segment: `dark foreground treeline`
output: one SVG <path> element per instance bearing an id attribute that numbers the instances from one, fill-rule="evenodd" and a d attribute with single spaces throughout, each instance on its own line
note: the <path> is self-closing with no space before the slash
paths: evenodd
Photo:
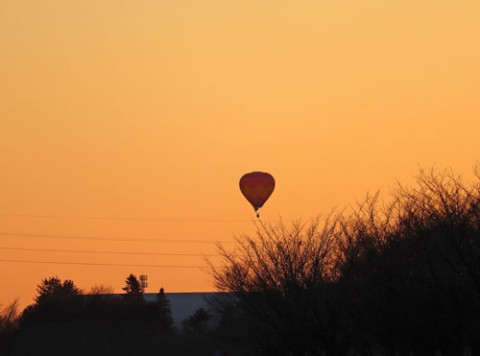
<path id="1" fill-rule="evenodd" d="M 252 341 L 263 355 L 287 355 L 291 356 L 330 355 L 480 355 L 480 178 L 469 184 L 449 173 L 439 174 L 421 171 L 414 189 L 400 186 L 394 191 L 391 204 L 380 203 L 377 196 L 368 198 L 351 213 L 333 213 L 328 218 L 307 223 L 260 225 L 255 236 L 237 236 L 238 248 L 234 251 L 222 249 L 225 267 L 214 271 L 216 287 L 221 291 L 235 291 L 239 301 L 219 303 L 224 312 L 222 333 L 230 328 L 237 338 Z"/>
<path id="2" fill-rule="evenodd" d="M 217 351 L 223 351 L 223 341 L 215 336 L 209 322 L 212 315 L 201 308 L 183 322 L 182 330 L 178 330 L 174 327 L 169 300 L 161 288 L 154 302 L 146 302 L 143 297 L 142 289 L 138 280 L 133 274 L 126 279 L 123 295 L 115 295 L 107 288 L 102 286 L 93 288 L 92 293 L 83 294 L 71 280 L 62 280 L 56 277 L 45 278 L 37 287 L 37 295 L 34 303 L 18 313 L 15 303 L 2 309 L 0 316 L 0 355 L 22 356 L 27 355 L 73 355 L 104 355 L 137 355 L 146 354 L 180 356 L 187 355 L 212 356 Z M 231 345 L 232 355 L 243 355 L 242 350 Z"/>
<path id="3" fill-rule="evenodd" d="M 211 301 L 218 313 L 218 323 L 208 325 L 209 314 L 199 311 L 184 323 L 184 332 L 173 329 L 168 301 L 163 293 L 159 294 L 156 302 L 146 303 L 141 297 L 138 282 L 131 276 L 126 280 L 125 295 L 121 298 L 112 298 L 101 292 L 88 298 L 81 297 L 73 282 L 47 278 L 40 284 L 35 304 L 26 309 L 16 319 L 13 307 L 3 309 L 0 319 L 0 346 L 5 355 L 136 355 L 143 354 L 166 355 L 214 355 L 214 350 L 223 350 L 228 355 L 304 356 L 381 355 L 480 355 L 480 178 L 467 185 L 452 174 L 421 173 L 414 188 L 398 186 L 389 204 L 381 203 L 377 196 L 368 198 L 351 213 L 332 213 L 329 217 L 304 223 L 259 224 L 255 236 L 243 235 L 237 237 L 237 246 L 233 251 L 218 246 L 223 257 L 223 268 L 211 268 L 218 291 L 231 292 Z"/>

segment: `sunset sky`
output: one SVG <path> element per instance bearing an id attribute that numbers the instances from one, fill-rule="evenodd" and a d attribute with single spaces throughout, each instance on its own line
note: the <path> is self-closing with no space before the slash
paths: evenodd
<path id="1" fill-rule="evenodd" d="M 467 176 L 480 157 L 480 1 L 474 0 L 387 1 L 383 0 L 300 1 L 266 0 L 244 1 L 222 0 L 128 1 L 0 0 L 0 305 L 19 297 L 22 305 L 30 303 L 40 279 L 50 276 L 72 279 L 84 291 L 97 284 L 111 285 L 120 293 L 127 274 L 148 274 L 150 285 L 146 292 L 157 292 L 161 285 L 168 292 L 214 290 L 208 273 L 194 266 L 206 266 L 202 254 L 216 254 L 214 240 L 231 241 L 234 234 L 253 231 L 254 212 L 237 187 L 241 175 L 250 171 L 267 171 L 275 177 L 278 186 L 260 214 L 263 220 L 306 218 L 329 212 L 332 208 L 352 205 L 368 192 L 382 191 L 385 197 L 397 181 L 411 183 L 419 167 L 450 168 Z M 82 265 L 41 264 L 26 261 L 87 263 Z M 136 267 L 123 265 L 153 265 L 157 267 Z"/>

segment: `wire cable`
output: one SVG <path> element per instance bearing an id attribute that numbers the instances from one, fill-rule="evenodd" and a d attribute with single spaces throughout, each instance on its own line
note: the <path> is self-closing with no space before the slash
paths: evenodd
<path id="1" fill-rule="evenodd" d="M 19 233 L 7 232 L 0 232 L 0 236 L 22 237 L 33 238 L 65 239 L 76 240 L 88 240 L 111 241 L 141 242 L 169 243 L 197 243 L 201 244 L 208 243 L 233 243 L 233 241 L 221 240 L 204 240 L 182 239 L 161 239 L 139 238 L 129 238 L 109 237 L 93 236 L 71 235 L 60 235 L 38 234 Z"/>
<path id="2" fill-rule="evenodd" d="M 100 263 L 73 262 L 46 261 L 28 260 L 0 259 L 0 262 L 22 263 L 45 264 L 75 265 L 90 266 L 96 266 L 119 267 L 134 267 L 157 268 L 161 268 L 196 269 L 207 269 L 210 267 L 204 266 L 196 266 L 190 265 L 192 266 L 178 265 L 160 265 L 138 264 L 122 264 Z"/>
<path id="3" fill-rule="evenodd" d="M 84 216 L 68 216 L 46 215 L 33 215 L 11 214 L 1 214 L 0 218 L 31 218 L 54 219 L 74 219 L 97 220 L 123 220 L 130 221 L 128 220 L 139 221 L 156 221 L 189 222 L 240 222 L 245 223 L 254 221 L 255 220 L 239 219 L 213 219 L 191 218 L 171 218 L 149 217 L 146 218 L 142 217 L 106 217 Z"/>
<path id="4" fill-rule="evenodd" d="M 211 254 L 189 253 L 174 253 L 152 252 L 137 252 L 115 251 L 103 251 L 81 250 L 57 249 L 28 248 L 12 247 L 0 247 L 0 250 L 21 251 L 41 252 L 70 253 L 100 254 L 123 255 L 140 255 L 163 256 L 177 256 L 200 257 L 208 257 L 221 256 L 218 254 Z"/>

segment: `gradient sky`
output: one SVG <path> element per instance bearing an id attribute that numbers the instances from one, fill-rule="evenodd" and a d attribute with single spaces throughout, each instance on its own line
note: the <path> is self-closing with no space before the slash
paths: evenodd
<path id="1" fill-rule="evenodd" d="M 250 1 L 217 0 L 131 1 L 0 0 L 0 261 L 1 304 L 19 297 L 22 304 L 30 303 L 40 279 L 51 275 L 72 279 L 85 291 L 95 284 L 111 285 L 119 293 L 128 273 L 149 275 L 151 293 L 162 286 L 168 291 L 212 291 L 210 275 L 196 268 L 35 264 L 5 260 L 27 261 L 200 266 L 206 265 L 201 256 L 160 256 L 27 251 L 18 249 L 42 249 L 197 254 L 215 254 L 214 240 L 231 241 L 233 234 L 253 231 L 254 212 L 237 189 L 240 175 L 255 170 L 268 171 L 277 179 L 277 188 L 261 212 L 262 219 L 311 217 L 354 202 L 379 188 L 386 194 L 396 181 L 411 183 L 419 167 L 448 167 L 467 175 L 480 156 L 480 1 L 474 0 L 387 1 L 383 0 L 299 1 L 260 0 Z M 203 243 L 149 242 L 141 239 L 207 240 Z M 71 236 L 121 238 L 125 241 L 66 238 Z"/>

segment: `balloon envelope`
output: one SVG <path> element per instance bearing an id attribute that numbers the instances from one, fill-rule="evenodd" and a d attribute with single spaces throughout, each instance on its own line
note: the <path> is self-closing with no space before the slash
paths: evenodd
<path id="1" fill-rule="evenodd" d="M 242 176 L 239 183 L 241 192 L 252 205 L 256 211 L 263 206 L 272 193 L 274 189 L 275 185 L 275 181 L 272 175 L 268 173 L 260 172 L 252 172 Z"/>

